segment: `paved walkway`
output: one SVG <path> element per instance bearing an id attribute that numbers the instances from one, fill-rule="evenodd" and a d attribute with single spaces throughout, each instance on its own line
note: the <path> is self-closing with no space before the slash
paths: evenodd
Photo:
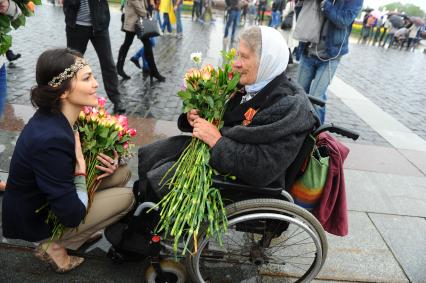
<path id="1" fill-rule="evenodd" d="M 426 56 L 419 52 L 405 52 L 351 44 L 351 53 L 343 58 L 335 79 L 329 90 L 327 120 L 360 132 L 362 137 L 356 143 L 342 139 L 351 149 L 345 168 L 350 226 L 350 235 L 343 238 L 328 235 L 329 253 L 325 266 L 318 277 L 320 282 L 426 282 L 426 237 L 426 172 L 425 121 L 423 90 Z M 166 83 L 156 83 L 150 88 L 148 79 L 144 79 L 138 70 L 128 61 L 124 69 L 133 79 L 121 83 L 120 87 L 127 103 L 131 126 L 138 128 L 137 146 L 179 133 L 174 122 L 180 113 L 180 102 L 176 95 L 184 73 L 191 65 L 188 54 L 200 50 L 206 57 L 205 62 L 218 63 L 218 52 L 222 47 L 223 24 L 220 18 L 215 25 L 203 26 L 184 18 L 184 38 L 180 40 L 172 37 L 159 38 L 155 52 L 160 72 L 167 77 Z M 65 45 L 63 14 L 60 8 L 49 6 L 37 7 L 37 16 L 29 19 L 25 29 L 14 31 L 14 51 L 22 53 L 23 57 L 8 67 L 9 94 L 5 117 L 0 122 L 0 178 L 5 178 L 9 169 L 10 158 L 18 133 L 34 111 L 29 104 L 29 91 L 34 82 L 35 61 L 40 53 L 47 48 Z M 113 265 L 104 256 L 109 244 L 104 239 L 96 245 L 77 251 L 86 254 L 87 262 L 75 272 L 62 276 L 54 274 L 30 256 L 31 244 L 20 241 L 11 241 L 3 238 L 0 247 L 0 282 L 120 282 L 133 282 L 140 274 L 142 266 L 138 264 Z M 112 9 L 110 32 L 115 59 L 125 35 L 120 30 L 119 12 Z M 89 47 L 86 56 L 96 75 L 101 73 L 94 49 Z M 136 51 L 140 44 L 135 41 L 128 55 Z M 289 67 L 289 77 L 294 76 L 296 67 Z M 136 173 L 136 159 L 129 163 Z M 98 93 L 103 94 L 103 85 Z"/>

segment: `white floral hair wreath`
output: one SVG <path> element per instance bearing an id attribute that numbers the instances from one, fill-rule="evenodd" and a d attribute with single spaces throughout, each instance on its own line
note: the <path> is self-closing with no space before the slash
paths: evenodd
<path id="1" fill-rule="evenodd" d="M 75 61 L 71 66 L 67 68 L 61 73 L 57 76 L 56 76 L 50 81 L 49 81 L 48 85 L 52 87 L 57 87 L 61 85 L 63 81 L 74 76 L 77 72 L 85 66 L 87 65 L 83 58 L 77 57 Z"/>

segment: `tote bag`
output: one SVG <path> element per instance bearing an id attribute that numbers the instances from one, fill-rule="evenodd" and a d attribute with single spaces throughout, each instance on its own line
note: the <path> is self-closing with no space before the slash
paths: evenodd
<path id="1" fill-rule="evenodd" d="M 155 37 L 160 35 L 160 28 L 159 24 L 157 20 L 152 18 L 148 18 L 142 19 L 140 18 L 136 23 L 135 28 L 135 32 L 138 37 L 138 38 L 142 39 L 146 38 Z"/>
<path id="2" fill-rule="evenodd" d="M 321 155 L 315 146 L 313 153 L 312 153 L 307 166 L 303 174 L 298 178 L 290 189 L 290 193 L 294 199 L 295 203 L 296 204 L 310 211 L 315 208 L 319 201 L 321 197 L 327 177 L 328 173 L 329 163 L 329 156 L 321 156 Z"/>
<path id="3" fill-rule="evenodd" d="M 324 21 L 324 15 L 321 9 L 320 5 L 320 1 L 316 0 L 305 0 L 303 3 L 302 9 L 297 19 L 294 33 L 293 38 L 302 42 L 319 43 L 320 39 L 321 28 Z"/>

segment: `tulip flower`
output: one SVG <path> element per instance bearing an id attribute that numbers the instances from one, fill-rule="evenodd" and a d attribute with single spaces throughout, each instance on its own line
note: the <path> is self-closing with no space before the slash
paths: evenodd
<path id="1" fill-rule="evenodd" d="M 99 97 L 98 100 L 98 107 L 103 108 L 104 108 L 106 103 L 106 99 L 102 97 Z"/>

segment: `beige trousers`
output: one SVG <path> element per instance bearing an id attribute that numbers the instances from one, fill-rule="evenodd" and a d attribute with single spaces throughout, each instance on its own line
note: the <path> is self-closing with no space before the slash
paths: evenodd
<path id="1" fill-rule="evenodd" d="M 55 242 L 68 249 L 75 250 L 81 246 L 95 233 L 101 230 L 107 226 L 117 221 L 129 212 L 135 203 L 132 189 L 125 187 L 131 176 L 131 172 L 127 166 L 120 166 L 113 175 L 109 176 L 103 180 L 95 194 L 92 205 L 86 217 L 77 228 L 67 228 L 64 233 L 61 239 Z"/>

